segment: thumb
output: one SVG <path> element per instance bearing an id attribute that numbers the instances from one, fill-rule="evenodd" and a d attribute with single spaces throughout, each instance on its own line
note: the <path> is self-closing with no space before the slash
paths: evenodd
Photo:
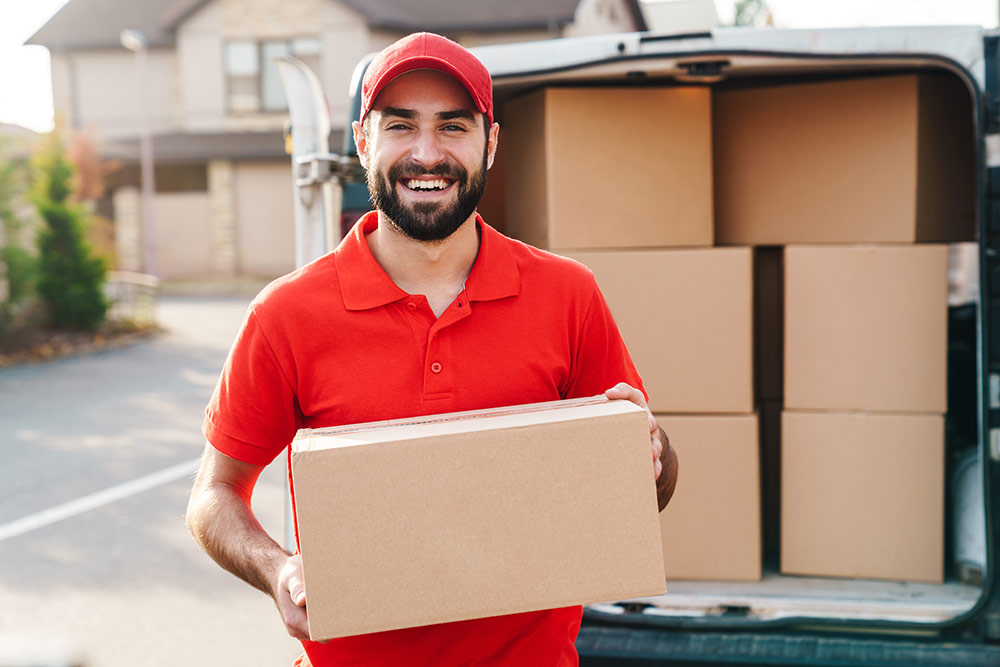
<path id="1" fill-rule="evenodd" d="M 305 590 L 302 582 L 299 577 L 293 577 L 289 582 L 289 591 L 292 601 L 299 607 L 305 606 L 306 600 Z"/>

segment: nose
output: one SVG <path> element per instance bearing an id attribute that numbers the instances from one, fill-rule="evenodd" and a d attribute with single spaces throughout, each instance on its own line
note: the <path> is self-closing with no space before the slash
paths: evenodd
<path id="1" fill-rule="evenodd" d="M 420 131 L 415 135 L 413 144 L 410 151 L 410 157 L 422 166 L 429 169 L 444 161 L 446 156 L 437 133 L 433 131 Z"/>

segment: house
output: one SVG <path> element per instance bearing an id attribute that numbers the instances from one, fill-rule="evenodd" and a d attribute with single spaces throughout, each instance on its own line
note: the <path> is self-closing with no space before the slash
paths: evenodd
<path id="1" fill-rule="evenodd" d="M 156 271 L 161 278 L 272 277 L 294 268 L 293 209 L 291 171 L 282 136 L 287 114 L 281 84 L 271 58 L 279 54 L 293 54 L 315 70 L 328 96 L 332 123 L 331 149 L 339 150 L 349 115 L 348 93 L 354 66 L 362 57 L 415 30 L 440 32 L 468 46 L 646 29 L 639 0 L 295 0 L 71 0 L 27 42 L 47 47 L 51 51 L 54 105 L 64 124 L 93 135 L 110 166 L 108 194 L 98 208 L 115 221 L 117 269 L 144 270 L 142 197 L 140 193 L 140 129 L 144 121 L 151 136 L 155 163 L 152 236 Z M 146 47 L 135 54 L 122 46 L 121 32 L 127 29 L 140 32 Z"/>

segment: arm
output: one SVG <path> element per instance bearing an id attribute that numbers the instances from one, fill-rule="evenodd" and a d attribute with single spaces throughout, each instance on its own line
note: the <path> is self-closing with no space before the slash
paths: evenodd
<path id="1" fill-rule="evenodd" d="M 263 467 L 242 462 L 224 455 L 208 443 L 190 496 L 186 517 L 188 527 L 197 542 L 220 566 L 260 590 L 272 596 L 290 635 L 301 640 L 309 639 L 305 605 L 305 594 L 301 571 L 301 559 L 285 551 L 263 530 L 252 511 L 251 502 L 252 492 Z"/>
<path id="2" fill-rule="evenodd" d="M 651 446 L 653 459 L 659 510 L 662 511 L 667 505 L 675 489 L 678 467 L 678 461 L 666 435 L 651 412 L 641 391 L 625 383 L 621 383 L 606 391 L 605 395 L 610 399 L 623 399 L 628 400 L 645 409 L 649 418 Z"/>

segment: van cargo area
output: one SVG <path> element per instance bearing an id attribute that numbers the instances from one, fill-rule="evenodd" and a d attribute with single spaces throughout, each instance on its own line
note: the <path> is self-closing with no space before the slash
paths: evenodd
<path id="1" fill-rule="evenodd" d="M 769 630 L 797 628 L 841 638 L 856 630 L 920 637 L 960 636 L 989 603 L 993 639 L 1000 637 L 987 544 L 989 451 L 984 445 L 983 352 L 978 251 L 985 219 L 981 59 L 964 64 L 951 47 L 973 37 L 982 44 L 983 30 L 961 28 L 941 32 L 947 55 L 935 54 L 933 31 L 727 31 L 685 36 L 628 35 L 616 40 L 569 40 L 557 50 L 542 43 L 477 49 L 493 73 L 501 145 L 480 210 L 485 220 L 505 233 L 582 261 L 594 271 L 644 378 L 660 422 L 673 423 L 681 470 L 675 498 L 662 515 L 669 593 L 659 596 L 590 606 L 578 644 L 586 665 L 720 659 L 796 664 L 824 664 L 814 641 L 809 650 Z M 999 653 L 953 647 L 941 656 L 919 641 L 893 658 L 875 639 L 870 652 L 855 641 L 852 656 L 828 659 L 835 664 L 993 664 Z M 790 421 L 807 446 L 793 455 L 779 430 Z M 752 252 L 752 277 L 744 265 L 726 265 L 721 254 L 741 249 Z M 860 427 L 842 447 L 831 423 Z M 741 431 L 714 425 L 723 419 L 752 419 Z M 701 443 L 719 445 L 712 455 L 684 455 Z M 822 447 L 808 437 L 809 427 L 826 435 Z M 790 507 L 782 494 L 805 494 Z M 805 490 L 791 482 L 814 479 Z"/>

